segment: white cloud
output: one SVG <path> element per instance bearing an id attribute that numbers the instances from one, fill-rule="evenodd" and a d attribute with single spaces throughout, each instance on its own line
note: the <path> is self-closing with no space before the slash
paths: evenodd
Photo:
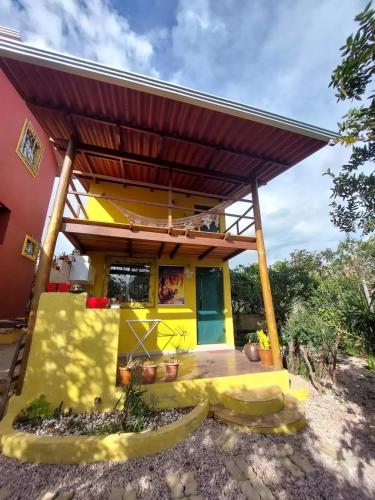
<path id="1" fill-rule="evenodd" d="M 347 2 L 332 0 L 313 2 L 306 0 L 251 0 L 179 0 L 175 22 L 141 34 L 133 29 L 127 18 L 128 2 L 117 2 L 123 11 L 115 10 L 109 0 L 1 0 L 0 5 L 0 23 L 21 30 L 24 40 L 39 46 L 73 54 L 130 70 L 156 76 L 198 89 L 242 101 L 248 104 L 327 128 L 335 128 L 346 106 L 336 103 L 333 90 L 328 88 L 331 72 L 340 59 L 339 48 L 354 28 L 353 18 L 368 0 L 354 0 Z M 329 219 L 330 179 L 321 175 L 327 168 L 341 165 L 349 153 L 337 147 L 324 149 L 282 175 L 260 190 L 265 235 L 270 260 L 286 257 L 293 248 L 319 249 L 333 245 L 344 236 L 335 229 Z M 254 253 L 240 256 L 232 262 L 245 262 L 255 257 Z M 144 16 L 152 16 L 152 7 Z"/>
<path id="2" fill-rule="evenodd" d="M 26 42 L 42 48 L 61 51 L 129 70 L 158 76 L 158 72 L 152 63 L 154 52 L 153 46 L 148 37 L 137 33 L 131 29 L 126 18 L 117 13 L 108 0 L 88 0 L 79 2 L 75 0 L 23 0 L 17 3 L 7 0 L 3 0 L 0 4 L 0 23 L 20 30 L 23 38 Z"/>

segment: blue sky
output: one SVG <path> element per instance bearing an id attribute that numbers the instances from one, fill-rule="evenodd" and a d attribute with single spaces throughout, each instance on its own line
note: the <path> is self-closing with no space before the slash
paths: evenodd
<path id="1" fill-rule="evenodd" d="M 0 0 L 0 24 L 20 30 L 25 41 L 44 48 L 50 48 L 171 81 L 197 89 L 244 102 L 250 105 L 334 130 L 347 105 L 336 103 L 333 90 L 328 87 L 332 70 L 340 60 L 339 48 L 354 29 L 354 17 L 368 1 L 358 0 L 89 0 Z M 329 167 L 336 171 L 348 156 L 348 150 L 337 146 L 325 148 L 276 179 L 260 191 L 264 226 L 269 262 L 286 257 L 295 247 L 316 250 L 335 245 L 345 236 L 334 228 L 329 218 L 330 180 L 321 174 Z M 234 264 L 251 262 L 256 255 L 248 252 L 232 260 Z M 59 249 L 64 248 L 64 242 L 59 240 Z"/>

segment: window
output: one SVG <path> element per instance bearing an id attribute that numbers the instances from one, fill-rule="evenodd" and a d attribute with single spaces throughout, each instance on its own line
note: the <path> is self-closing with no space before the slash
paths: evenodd
<path id="1" fill-rule="evenodd" d="M 3 244 L 7 228 L 9 221 L 11 211 L 4 205 L 0 202 L 0 244 Z"/>
<path id="2" fill-rule="evenodd" d="M 30 122 L 26 120 L 23 127 L 18 143 L 16 151 L 18 155 L 31 174 L 35 177 L 37 175 L 43 151 L 43 147 L 34 130 Z"/>
<path id="3" fill-rule="evenodd" d="M 138 307 L 153 306 L 154 297 L 153 296 L 153 272 L 154 266 L 152 262 L 128 260 L 125 261 L 117 260 L 109 263 L 108 268 L 107 297 L 114 299 L 119 303 L 125 306 L 132 307 Z"/>
<path id="4" fill-rule="evenodd" d="M 29 235 L 26 235 L 25 238 L 21 254 L 25 257 L 29 258 L 30 260 L 35 261 L 37 257 L 39 248 L 39 243 Z"/>

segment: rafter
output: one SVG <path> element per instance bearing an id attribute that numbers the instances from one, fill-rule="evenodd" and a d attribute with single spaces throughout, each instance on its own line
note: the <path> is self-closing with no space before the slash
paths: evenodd
<path id="1" fill-rule="evenodd" d="M 170 259 L 173 259 L 177 253 L 180 247 L 180 245 L 178 242 L 172 251 L 170 255 Z"/>
<path id="2" fill-rule="evenodd" d="M 114 120 L 112 117 L 80 112 L 78 113 L 72 109 L 58 106 L 54 106 L 46 103 L 38 103 L 31 101 L 26 101 L 30 107 L 44 110 L 48 110 L 75 117 L 88 120 L 105 125 L 115 127 L 136 131 L 137 132 L 151 134 L 159 137 L 171 139 L 182 142 L 212 148 L 214 148 L 214 156 L 218 153 L 222 152 L 234 154 L 246 159 L 269 163 L 279 167 L 288 168 L 288 165 L 274 159 L 228 147 L 222 144 L 213 144 L 208 142 L 182 135 L 177 135 L 153 128 L 136 126 L 124 120 Z"/>
<path id="3" fill-rule="evenodd" d="M 156 168 L 167 170 L 171 169 L 175 172 L 180 172 L 222 181 L 227 183 L 238 184 L 248 183 L 248 177 L 240 176 L 219 171 L 207 171 L 205 166 L 195 166 L 183 164 L 136 154 L 109 148 L 82 143 L 77 143 L 77 153 L 82 153 L 102 158 L 119 160 L 123 160 L 133 164 L 139 164 L 147 167 Z M 65 139 L 57 138 L 53 140 L 55 146 L 59 149 L 66 150 L 67 142 Z"/>
<path id="4" fill-rule="evenodd" d="M 123 184 L 149 189 L 164 191 L 168 191 L 170 189 L 167 185 L 137 181 L 116 177 L 99 174 L 84 172 L 77 170 L 72 171 L 76 177 L 81 178 L 94 179 L 99 181 Z M 221 201 L 225 200 L 235 202 L 252 203 L 251 199 L 243 198 L 235 198 L 232 196 L 227 195 L 227 196 L 220 195 L 206 191 L 193 190 L 178 188 L 173 186 L 173 192 L 195 196 L 216 199 Z M 249 185 L 249 191 L 251 188 Z"/>

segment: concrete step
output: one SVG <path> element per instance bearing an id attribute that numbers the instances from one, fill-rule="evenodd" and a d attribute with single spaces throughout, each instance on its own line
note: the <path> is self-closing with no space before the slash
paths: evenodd
<path id="1" fill-rule="evenodd" d="M 241 427 L 242 430 L 264 434 L 285 434 L 297 432 L 303 428 L 305 424 L 305 420 L 303 404 L 291 395 L 287 394 L 284 398 L 284 405 L 283 409 L 275 413 L 260 416 L 252 415 L 246 415 L 236 412 L 224 407 L 217 406 L 212 408 L 215 418 L 230 424 Z"/>
<path id="2" fill-rule="evenodd" d="M 224 407 L 237 413 L 247 415 L 258 416 L 272 414 L 282 410 L 284 406 L 284 395 L 280 387 L 276 385 L 271 385 L 271 386 L 248 389 L 235 389 L 225 392 L 221 397 Z"/>

